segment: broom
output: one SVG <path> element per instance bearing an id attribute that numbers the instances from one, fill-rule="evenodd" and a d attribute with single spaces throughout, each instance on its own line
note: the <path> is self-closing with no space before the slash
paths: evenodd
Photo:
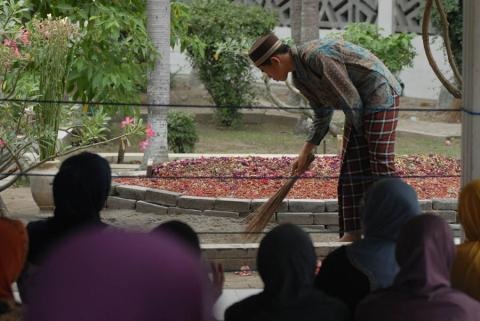
<path id="1" fill-rule="evenodd" d="M 246 230 L 247 233 L 257 233 L 263 231 L 274 214 L 282 203 L 284 199 L 291 189 L 299 177 L 300 176 L 293 176 L 287 180 L 281 188 L 263 204 L 259 207 L 253 212 L 249 214 L 246 218 L 247 225 Z M 307 161 L 307 169 L 315 158 L 313 154 L 309 154 Z M 255 236 L 250 235 L 249 239 L 250 238 L 255 238 Z"/>

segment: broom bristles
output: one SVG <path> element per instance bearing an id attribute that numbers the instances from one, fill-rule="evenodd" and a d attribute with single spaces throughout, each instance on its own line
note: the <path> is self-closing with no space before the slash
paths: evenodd
<path id="1" fill-rule="evenodd" d="M 295 176 L 288 179 L 276 193 L 272 196 L 263 204 L 253 212 L 249 214 L 246 218 L 247 223 L 246 230 L 247 233 L 257 233 L 262 231 L 268 224 L 271 219 L 282 203 L 284 199 L 292 188 L 299 177 Z M 315 157 L 311 154 L 308 159 L 307 166 L 309 166 Z M 257 237 L 251 234 L 249 238 L 255 238 Z"/>

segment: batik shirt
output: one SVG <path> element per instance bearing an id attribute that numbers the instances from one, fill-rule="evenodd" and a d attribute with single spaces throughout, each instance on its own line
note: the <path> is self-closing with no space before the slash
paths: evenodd
<path id="1" fill-rule="evenodd" d="M 387 108 L 391 108 L 394 104 L 394 95 L 401 93 L 401 87 L 396 78 L 378 58 L 369 51 L 363 48 L 342 40 L 324 39 L 326 40 L 313 41 L 297 47 L 292 46 L 292 56 L 294 61 L 295 69 L 292 74 L 294 84 L 309 101 L 314 112 L 313 125 L 307 141 L 317 145 L 328 132 L 329 124 L 333 114 L 333 109 L 344 110 L 346 121 L 351 123 L 357 131 L 362 132 L 362 119 L 363 115 L 375 112 Z"/>

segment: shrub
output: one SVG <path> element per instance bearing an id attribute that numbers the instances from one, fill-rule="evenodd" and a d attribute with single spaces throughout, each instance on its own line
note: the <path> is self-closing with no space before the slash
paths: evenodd
<path id="1" fill-rule="evenodd" d="M 196 0 L 191 5 L 190 18 L 188 32 L 191 36 L 197 37 L 204 45 L 204 51 L 193 50 L 187 47 L 187 53 L 200 78 L 216 105 L 216 118 L 219 124 L 225 126 L 231 126 L 238 123 L 241 115 L 236 107 L 250 105 L 254 99 L 252 68 L 246 53 L 252 42 L 260 36 L 272 30 L 276 23 L 275 16 L 259 6 L 237 4 L 227 0 Z"/>
<path id="2" fill-rule="evenodd" d="M 334 37 L 343 37 L 345 40 L 361 46 L 369 50 L 382 60 L 392 73 L 397 74 L 406 67 L 411 67 L 416 53 L 412 43 L 415 34 L 409 33 L 397 33 L 385 37 L 380 34 L 381 29 L 377 25 L 366 23 L 354 23 L 347 25 L 343 34 L 335 34 Z"/>
<path id="3" fill-rule="evenodd" d="M 138 102 L 140 95 L 146 88 L 147 80 L 146 76 L 148 67 L 153 65 L 157 56 L 155 48 L 148 35 L 146 25 L 145 1 L 138 0 L 122 1 L 109 1 L 105 0 L 89 1 L 67 0 L 30 0 L 32 14 L 44 18 L 50 15 L 54 17 L 69 17 L 70 21 L 78 24 L 82 36 L 79 43 L 67 80 L 67 89 L 74 99 L 90 101 Z M 112 112 L 119 110 L 112 108 Z"/>
<path id="4" fill-rule="evenodd" d="M 168 136 L 168 146 L 170 151 L 176 153 L 188 153 L 193 152 L 195 143 L 198 141 L 198 135 L 197 135 L 193 116 L 189 114 L 182 112 L 174 111 L 170 111 L 167 116 Z"/>

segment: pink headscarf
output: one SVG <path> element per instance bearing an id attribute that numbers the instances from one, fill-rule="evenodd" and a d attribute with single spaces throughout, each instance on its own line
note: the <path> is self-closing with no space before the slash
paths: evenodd
<path id="1" fill-rule="evenodd" d="M 87 321 L 104 320 L 127 321 L 196 321 L 209 319 L 211 312 L 211 300 L 205 289 L 207 280 L 197 257 L 166 235 L 150 235 L 130 233 L 118 231 L 91 231 L 68 241 L 53 254 L 40 271 L 28 311 L 27 321 Z"/>

